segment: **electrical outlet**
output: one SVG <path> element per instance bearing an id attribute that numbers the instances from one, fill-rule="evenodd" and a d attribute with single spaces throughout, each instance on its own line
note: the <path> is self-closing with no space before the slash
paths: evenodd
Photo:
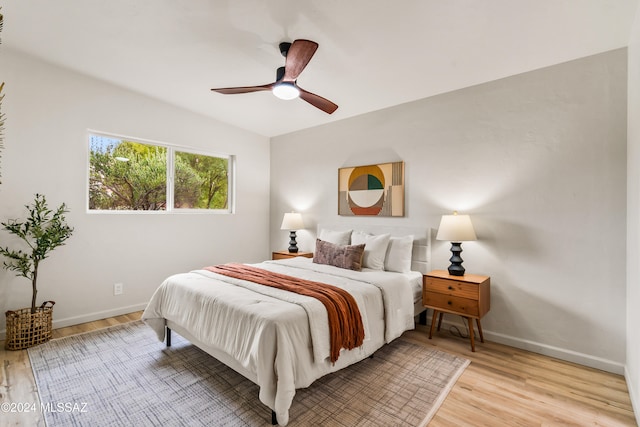
<path id="1" fill-rule="evenodd" d="M 113 288 L 113 292 L 114 296 L 123 294 L 123 283 L 115 283 Z"/>

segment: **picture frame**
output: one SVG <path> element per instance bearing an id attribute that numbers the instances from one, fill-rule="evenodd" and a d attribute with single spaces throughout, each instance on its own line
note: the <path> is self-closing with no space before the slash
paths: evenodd
<path id="1" fill-rule="evenodd" d="M 404 161 L 369 165 L 338 168 L 338 215 L 346 216 L 404 217 L 405 205 Z"/>

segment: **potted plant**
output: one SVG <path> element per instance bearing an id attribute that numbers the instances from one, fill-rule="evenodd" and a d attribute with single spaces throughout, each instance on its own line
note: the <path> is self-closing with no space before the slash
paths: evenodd
<path id="1" fill-rule="evenodd" d="M 16 272 L 16 276 L 23 277 L 31 280 L 32 288 L 32 296 L 31 307 L 14 311 L 6 311 L 7 328 L 5 348 L 9 350 L 17 350 L 30 347 L 47 341 L 51 338 L 53 301 L 45 301 L 40 307 L 36 306 L 38 269 L 40 262 L 49 256 L 51 251 L 59 246 L 64 245 L 66 240 L 72 235 L 73 229 L 66 224 L 64 213 L 68 212 L 64 203 L 54 211 L 49 209 L 44 195 L 36 194 L 33 204 L 25 206 L 30 213 L 26 221 L 12 220 L 0 223 L 5 230 L 23 240 L 27 247 L 24 251 L 20 249 L 14 250 L 4 247 L 0 247 L 0 254 L 6 258 L 3 264 L 4 269 Z"/>

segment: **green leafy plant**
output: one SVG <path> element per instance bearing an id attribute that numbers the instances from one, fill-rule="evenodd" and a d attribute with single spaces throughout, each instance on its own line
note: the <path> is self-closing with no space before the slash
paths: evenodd
<path id="1" fill-rule="evenodd" d="M 19 237 L 27 244 L 28 248 L 24 251 L 20 249 L 12 250 L 7 247 L 0 247 L 0 254 L 7 258 L 3 264 L 5 269 L 17 272 L 15 276 L 29 278 L 32 283 L 32 292 L 31 313 L 36 313 L 36 304 L 38 269 L 40 262 L 49 256 L 51 251 L 59 246 L 64 245 L 66 240 L 72 235 L 74 229 L 67 225 L 64 214 L 68 212 L 64 203 L 54 211 L 49 209 L 44 195 L 36 194 L 33 204 L 25 206 L 30 213 L 26 221 L 12 220 L 0 223 L 8 232 Z"/>

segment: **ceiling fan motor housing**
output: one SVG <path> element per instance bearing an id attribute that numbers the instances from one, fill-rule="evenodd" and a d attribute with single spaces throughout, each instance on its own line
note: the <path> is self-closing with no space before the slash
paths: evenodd
<path id="1" fill-rule="evenodd" d="M 291 45 L 291 43 L 289 42 L 281 42 L 279 45 L 280 53 L 281 51 L 282 56 L 286 58 L 288 52 Z"/>

